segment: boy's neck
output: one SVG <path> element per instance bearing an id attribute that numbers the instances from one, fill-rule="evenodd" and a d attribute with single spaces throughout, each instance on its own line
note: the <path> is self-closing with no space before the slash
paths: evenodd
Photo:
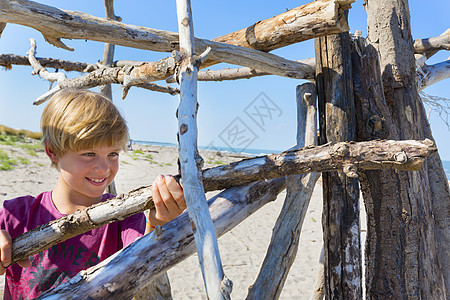
<path id="1" fill-rule="evenodd" d="M 61 185 L 58 179 L 58 183 L 54 189 L 51 194 L 53 203 L 58 211 L 63 214 L 70 214 L 75 212 L 76 210 L 83 209 L 92 205 L 101 202 L 102 196 L 97 197 L 93 198 L 88 196 L 77 193 L 73 191 L 69 191 Z"/>

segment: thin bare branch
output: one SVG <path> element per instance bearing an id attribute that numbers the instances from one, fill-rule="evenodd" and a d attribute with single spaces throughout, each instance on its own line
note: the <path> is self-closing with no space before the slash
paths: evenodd
<path id="1" fill-rule="evenodd" d="M 75 71 L 82 72 L 90 65 L 87 63 L 75 62 L 56 59 L 46 58 L 42 58 L 36 57 L 36 59 L 40 64 L 41 66 L 50 68 L 61 69 L 67 71 Z M 3 66 L 9 69 L 14 65 L 30 65 L 30 63 L 27 56 L 23 56 L 10 54 L 0 54 L 0 66 Z"/>

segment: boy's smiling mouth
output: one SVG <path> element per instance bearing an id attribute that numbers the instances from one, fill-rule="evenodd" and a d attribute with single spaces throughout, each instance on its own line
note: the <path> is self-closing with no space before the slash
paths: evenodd
<path id="1" fill-rule="evenodd" d="M 104 183 L 102 182 L 106 181 L 107 178 L 98 179 L 90 178 L 86 177 L 88 180 L 94 183 Z"/>

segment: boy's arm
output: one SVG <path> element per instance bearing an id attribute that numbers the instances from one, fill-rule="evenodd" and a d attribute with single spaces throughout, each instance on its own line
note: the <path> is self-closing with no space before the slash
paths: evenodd
<path id="1" fill-rule="evenodd" d="M 147 217 L 145 234 L 149 233 L 158 225 L 162 226 L 182 213 L 186 208 L 183 190 L 180 184 L 171 176 L 167 176 L 159 175 L 153 183 L 152 186 L 152 195 L 155 206 L 155 208 L 150 210 L 149 214 Z"/>
<path id="2" fill-rule="evenodd" d="M 0 230 L 0 275 L 3 275 L 6 271 L 6 269 L 10 266 L 12 259 L 12 240 L 10 234 L 5 230 Z M 31 262 L 30 262 L 29 258 L 28 258 L 17 263 L 24 268 L 31 266 Z"/>

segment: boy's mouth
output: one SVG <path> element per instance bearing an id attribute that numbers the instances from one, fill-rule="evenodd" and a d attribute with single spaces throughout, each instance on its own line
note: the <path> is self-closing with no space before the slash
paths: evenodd
<path id="1" fill-rule="evenodd" d="M 100 184 L 105 182 L 107 178 L 98 179 L 90 178 L 86 177 L 88 181 L 89 181 L 96 184 Z"/>

